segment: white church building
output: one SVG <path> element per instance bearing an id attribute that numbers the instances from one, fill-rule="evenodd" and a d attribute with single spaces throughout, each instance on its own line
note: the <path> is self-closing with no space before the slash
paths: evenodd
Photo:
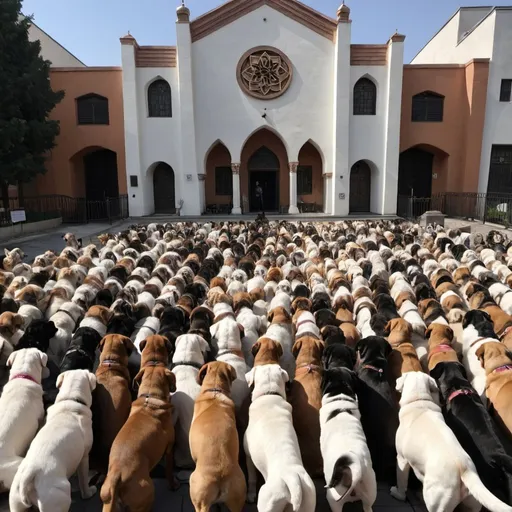
<path id="1" fill-rule="evenodd" d="M 121 38 L 126 166 L 130 215 L 140 216 L 181 210 L 181 215 L 197 215 L 207 212 L 245 213 L 258 210 L 261 205 L 255 191 L 258 183 L 263 192 L 264 210 L 293 214 L 305 208 L 337 216 L 359 213 L 392 214 L 396 213 L 402 92 L 404 35 L 395 34 L 383 45 L 352 45 L 350 9 L 343 4 L 332 19 L 294 0 L 232 0 L 193 20 L 185 4 L 177 8 L 176 47 L 142 46 L 130 35 Z"/>

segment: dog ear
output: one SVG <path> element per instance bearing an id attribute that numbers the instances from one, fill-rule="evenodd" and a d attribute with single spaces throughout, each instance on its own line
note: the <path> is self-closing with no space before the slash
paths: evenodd
<path id="1" fill-rule="evenodd" d="M 12 367 L 13 364 L 16 357 L 19 353 L 19 351 L 13 351 L 10 355 L 7 361 L 6 366 L 8 367 Z M 2 339 L 2 346 L 0 352 L 0 353 L 2 352 L 4 343 Z"/>
<path id="2" fill-rule="evenodd" d="M 448 326 L 446 326 L 446 334 L 449 341 L 453 341 L 454 337 L 454 332 L 452 328 Z"/>
<path id="3" fill-rule="evenodd" d="M 406 373 L 396 380 L 396 390 L 400 393 L 402 393 L 404 387 L 406 375 Z"/>
<path id="4" fill-rule="evenodd" d="M 429 387 L 429 391 L 433 394 L 436 395 L 439 393 L 439 389 L 436 382 L 431 376 L 427 376 L 428 380 Z"/>
<path id="5" fill-rule="evenodd" d="M 252 355 L 253 355 L 255 358 L 257 354 L 261 347 L 261 342 L 257 341 L 253 346 L 251 350 Z"/>
<path id="6" fill-rule="evenodd" d="M 237 377 L 237 375 L 236 371 L 234 367 L 230 365 L 228 365 L 230 372 L 230 379 L 232 384 L 236 379 Z"/>
<path id="7" fill-rule="evenodd" d="M 170 340 L 165 336 L 163 336 L 164 341 L 166 349 L 167 350 L 169 359 L 171 359 L 174 353 L 174 347 Z"/>
<path id="8" fill-rule="evenodd" d="M 198 336 L 201 352 L 204 354 L 210 351 L 211 349 L 210 345 L 207 342 L 202 336 L 198 335 Z"/>
<path id="9" fill-rule="evenodd" d="M 386 341 L 386 342 L 384 346 L 385 355 L 386 359 L 390 356 L 393 350 L 393 349 L 390 343 Z"/>
<path id="10" fill-rule="evenodd" d="M 278 356 L 280 358 L 282 357 L 284 352 L 283 353 L 283 348 L 281 344 L 282 343 L 276 342 L 276 344 Z"/>
<path id="11" fill-rule="evenodd" d="M 53 321 L 50 320 L 46 325 L 46 328 L 49 334 L 51 334 L 51 337 L 56 336 L 54 335 L 58 332 L 58 328 L 55 325 Z"/>
<path id="12" fill-rule="evenodd" d="M 269 312 L 268 312 L 267 316 L 267 320 L 270 322 L 272 322 L 274 317 L 274 312 L 273 310 Z"/>
<path id="13" fill-rule="evenodd" d="M 254 385 L 255 374 L 256 370 L 257 367 L 253 367 L 248 373 L 247 372 L 245 376 L 248 386 L 251 387 Z"/>
<path id="14" fill-rule="evenodd" d="M 48 357 L 49 356 L 45 353 L 41 351 L 40 350 L 38 356 L 39 354 L 41 364 L 43 367 L 43 368 L 47 367 Z"/>
<path id="15" fill-rule="evenodd" d="M 24 317 L 19 314 L 16 314 L 13 319 L 14 325 L 14 326 L 16 329 L 20 329 L 23 327 L 24 323 Z"/>
<path id="16" fill-rule="evenodd" d="M 286 370 L 285 370 L 281 368 L 281 375 L 285 384 L 289 382 L 289 376 Z"/>
<path id="17" fill-rule="evenodd" d="M 139 387 L 141 383 L 143 376 L 145 372 L 145 368 L 142 368 L 137 374 L 134 378 L 133 383 L 133 388 L 135 389 Z"/>
<path id="18" fill-rule="evenodd" d="M 106 339 L 108 335 L 107 335 L 103 337 L 100 342 L 98 346 L 100 351 L 101 353 L 103 349 L 106 341 Z"/>
<path id="19" fill-rule="evenodd" d="M 425 334 L 425 338 L 429 340 L 432 333 L 435 324 L 433 323 L 426 329 Z"/>
<path id="20" fill-rule="evenodd" d="M 198 384 L 201 385 L 202 385 L 203 381 L 207 374 L 209 369 L 209 365 L 208 364 L 204 364 L 206 365 L 203 365 L 198 374 L 196 379 Z"/>
<path id="21" fill-rule="evenodd" d="M 244 338 L 245 336 L 245 331 L 243 325 L 242 325 L 239 323 L 237 323 L 238 329 L 239 329 L 241 338 Z"/>
<path id="22" fill-rule="evenodd" d="M 124 346 L 127 352 L 127 355 L 130 356 L 133 351 L 137 349 L 136 348 L 134 344 L 131 340 L 131 339 L 127 337 L 123 337 L 122 340 Z"/>
<path id="23" fill-rule="evenodd" d="M 392 323 L 393 321 L 394 320 L 389 320 L 384 328 L 384 334 L 385 336 L 389 336 L 393 327 Z"/>
<path id="24" fill-rule="evenodd" d="M 60 389 L 63 383 L 65 377 L 68 372 L 64 372 L 60 374 L 59 374 L 56 381 L 56 385 L 57 389 Z"/>
<path id="25" fill-rule="evenodd" d="M 170 392 L 175 392 L 176 390 L 176 378 L 174 374 L 170 370 L 166 368 L 165 370 L 165 374 L 167 378 L 169 385 Z"/>
<path id="26" fill-rule="evenodd" d="M 296 341 L 292 348 L 292 354 L 296 359 L 299 354 L 302 346 L 302 342 L 301 339 L 300 339 Z"/>
<path id="27" fill-rule="evenodd" d="M 96 376 L 95 374 L 91 372 L 87 372 L 87 376 L 89 381 L 89 384 L 91 392 L 92 392 L 96 389 L 97 381 Z"/>
<path id="28" fill-rule="evenodd" d="M 143 340 L 139 343 L 139 351 L 142 353 L 147 343 L 147 338 Z"/>
<path id="29" fill-rule="evenodd" d="M 485 369 L 485 358 L 486 344 L 484 343 L 478 348 L 475 354 L 480 362 L 481 366 Z"/>

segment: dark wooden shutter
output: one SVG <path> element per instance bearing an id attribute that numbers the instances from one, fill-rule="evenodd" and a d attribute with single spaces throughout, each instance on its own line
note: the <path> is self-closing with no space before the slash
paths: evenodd
<path id="1" fill-rule="evenodd" d="M 233 192 L 233 188 L 232 171 L 231 167 L 224 166 L 226 167 L 215 167 L 215 192 L 217 196 L 232 196 Z"/>
<path id="2" fill-rule="evenodd" d="M 172 117 L 172 104 L 171 89 L 169 83 L 161 78 L 150 84 L 148 91 L 148 113 L 149 117 Z"/>
<path id="3" fill-rule="evenodd" d="M 435 93 L 424 92 L 413 97 L 412 104 L 412 122 L 442 122 L 444 113 L 444 97 Z"/>
<path id="4" fill-rule="evenodd" d="M 107 98 L 93 94 L 88 95 L 77 98 L 77 112 L 78 124 L 83 125 L 91 124 L 96 125 L 109 125 L 109 107 Z"/>
<path id="5" fill-rule="evenodd" d="M 500 102 L 510 102 L 512 98 L 512 79 L 503 79 L 501 82 L 500 98 Z"/>
<path id="6" fill-rule="evenodd" d="M 361 78 L 356 84 L 354 88 L 353 105 L 353 115 L 376 115 L 376 102 L 377 92 L 375 84 L 369 79 L 365 78 Z"/>
<path id="7" fill-rule="evenodd" d="M 297 195 L 308 195 L 312 194 L 313 185 L 312 180 L 312 166 L 299 166 L 297 170 Z"/>

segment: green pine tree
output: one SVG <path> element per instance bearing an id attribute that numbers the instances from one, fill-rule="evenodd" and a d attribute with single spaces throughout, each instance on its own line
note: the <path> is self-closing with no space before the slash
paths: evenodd
<path id="1" fill-rule="evenodd" d="M 64 91 L 53 91 L 49 81 L 50 62 L 40 56 L 41 47 L 39 41 L 31 42 L 28 37 L 28 30 L 32 19 L 21 14 L 22 0 L 0 0 L 0 187 L 4 207 L 8 209 L 8 186 L 28 182 L 38 174 L 45 172 L 45 160 L 49 152 L 55 145 L 55 140 L 59 132 L 59 122 L 48 119 L 49 114 L 64 96 Z"/>

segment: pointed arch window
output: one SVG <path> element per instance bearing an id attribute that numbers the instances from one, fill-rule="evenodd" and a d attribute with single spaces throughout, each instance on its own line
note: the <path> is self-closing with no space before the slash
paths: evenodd
<path id="1" fill-rule="evenodd" d="M 375 83 L 371 80 L 367 78 L 360 78 L 354 87 L 353 106 L 353 115 L 376 115 L 376 111 L 377 89 Z"/>
<path id="2" fill-rule="evenodd" d="M 444 106 L 444 96 L 430 91 L 427 91 L 413 96 L 412 103 L 412 122 L 443 122 Z"/>
<path id="3" fill-rule="evenodd" d="M 109 108 L 108 99 L 99 95 L 91 93 L 80 97 L 76 99 L 77 109 L 77 121 L 79 125 L 109 125 Z"/>
<path id="4" fill-rule="evenodd" d="M 148 88 L 148 111 L 149 117 L 172 117 L 172 103 L 171 88 L 168 82 L 162 78 L 151 83 Z"/>

